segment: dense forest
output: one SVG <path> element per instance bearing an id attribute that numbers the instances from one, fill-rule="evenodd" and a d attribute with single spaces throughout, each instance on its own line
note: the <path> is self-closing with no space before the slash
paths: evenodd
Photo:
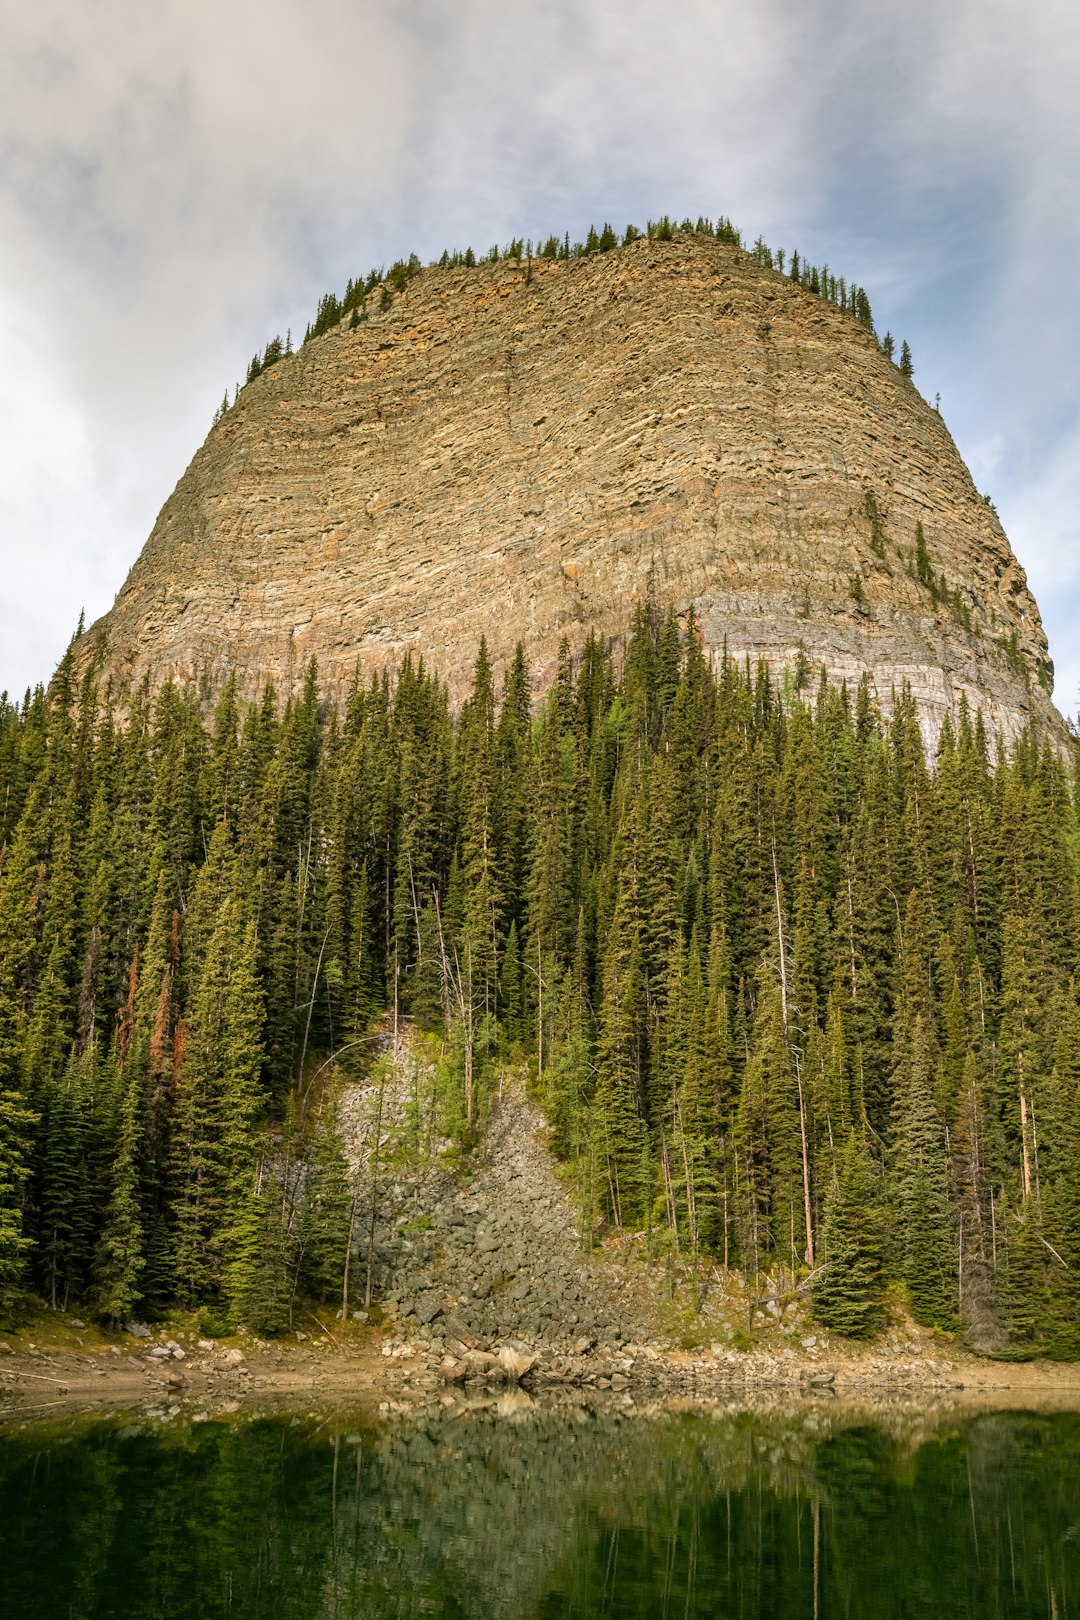
<path id="1" fill-rule="evenodd" d="M 1009 753 L 964 709 L 928 759 L 911 695 L 899 692 L 885 721 L 866 682 L 855 693 L 829 684 L 804 662 L 779 683 L 765 669 L 707 659 L 694 621 L 639 606 L 617 658 L 595 639 L 562 654 L 552 686 L 535 702 L 521 649 L 499 684 L 481 643 L 471 695 L 455 715 L 436 673 L 410 661 L 335 705 L 322 700 L 314 667 L 300 696 L 241 706 L 230 683 L 209 714 L 193 687 L 110 695 L 64 660 L 50 686 L 0 710 L 0 1289 L 117 1318 L 198 1302 L 227 1320 L 282 1325 L 291 1295 L 339 1289 L 350 1198 L 337 1108 L 338 1082 L 371 1061 L 373 1032 L 389 1006 L 443 1038 L 443 1127 L 467 1147 L 482 1126 L 500 1063 L 528 1058 L 560 1154 L 594 1220 L 648 1229 L 653 1245 L 756 1275 L 782 1266 L 808 1281 L 819 1320 L 845 1334 L 871 1334 L 896 1296 L 922 1321 L 1016 1353 L 1080 1354 L 1080 844 L 1077 765 L 1050 739 L 1027 734 Z"/>
<path id="2" fill-rule="evenodd" d="M 431 267 L 463 269 L 509 261 L 525 264 L 530 274 L 533 259 L 569 261 L 607 253 L 642 239 L 672 241 L 678 233 L 721 242 L 748 252 L 761 267 L 774 270 L 848 314 L 871 331 L 875 330 L 869 296 L 863 287 L 833 272 L 827 263 L 817 266 L 794 250 L 772 250 L 760 236 L 749 248 L 729 217 L 685 219 L 678 225 L 666 214 L 657 221 L 648 221 L 643 230 L 629 223 L 621 236 L 606 222 L 600 231 L 591 225 L 584 240 L 572 242 L 568 233 L 536 241 L 515 239 L 500 249 L 497 243 L 479 257 L 472 249 L 444 251 Z M 342 295 L 331 292 L 320 298 L 314 319 L 305 328 L 304 344 L 346 321 L 353 330 L 368 318 L 369 306 L 384 313 L 425 267 L 417 254 L 349 279 Z M 291 330 L 284 340 L 277 334 L 248 363 L 245 386 L 292 352 Z M 894 337 L 887 331 L 880 340 L 882 351 L 910 379 L 915 371 L 910 346 L 904 340 L 897 355 Z M 215 416 L 215 424 L 231 407 L 227 390 Z M 232 404 L 240 397 L 241 385 L 236 384 Z"/>

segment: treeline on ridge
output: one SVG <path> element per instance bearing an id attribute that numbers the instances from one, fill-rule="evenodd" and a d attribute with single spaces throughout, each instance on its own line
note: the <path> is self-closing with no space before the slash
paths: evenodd
<path id="1" fill-rule="evenodd" d="M 606 253 L 645 237 L 660 241 L 673 241 L 677 232 L 722 242 L 746 250 L 761 266 L 787 274 L 790 280 L 850 314 L 871 331 L 875 329 L 869 297 L 863 287 L 835 274 L 826 263 L 817 267 L 796 251 L 772 250 L 760 236 L 747 248 L 740 232 L 725 215 L 714 222 L 703 216 L 677 224 L 664 214 L 658 221 L 648 221 L 643 230 L 629 223 L 621 236 L 606 222 L 599 231 L 591 225 L 584 240 L 572 242 L 568 233 L 536 241 L 516 238 L 501 248 L 497 244 L 478 256 L 472 248 L 445 250 L 430 268 L 470 268 L 502 261 L 571 260 Z M 369 301 L 377 294 L 379 311 L 385 311 L 425 266 L 414 252 L 388 267 L 381 266 L 348 281 L 343 294 L 327 293 L 319 301 L 314 318 L 305 328 L 304 344 L 346 320 L 353 330 L 367 319 Z M 292 351 L 291 331 L 284 340 L 278 334 L 249 362 L 245 382 L 249 383 Z M 914 371 L 911 349 L 905 339 L 897 355 L 894 337 L 887 331 L 880 341 L 883 351 L 909 379 Z M 214 418 L 215 424 L 231 407 L 227 390 Z M 241 387 L 237 384 L 232 402 L 236 403 Z"/>
<path id="2" fill-rule="evenodd" d="M 535 704 L 521 648 L 498 688 L 482 643 L 471 694 L 456 715 L 436 674 L 410 661 L 335 704 L 322 699 L 314 667 L 300 696 L 240 705 L 231 681 L 206 721 L 194 689 L 144 687 L 120 703 L 63 662 L 48 691 L 0 709 L 0 1287 L 117 1317 L 201 1302 L 228 1319 L 282 1325 L 296 1291 L 334 1295 L 351 1216 L 336 1081 L 363 1068 L 377 1021 L 390 1005 L 443 1039 L 440 1131 L 468 1145 L 482 1126 L 500 1062 L 527 1056 L 587 1220 L 647 1229 L 652 1248 L 762 1276 L 780 1267 L 811 1282 L 818 1319 L 842 1333 L 872 1334 L 896 1290 L 919 1320 L 1016 1353 L 1080 1354 L 1080 863 L 1076 760 L 1029 732 L 1006 754 L 965 709 L 928 762 L 914 704 L 904 691 L 884 722 L 866 682 L 850 694 L 801 664 L 786 680 L 704 654 L 695 624 L 639 606 L 618 659 L 591 636 Z"/>

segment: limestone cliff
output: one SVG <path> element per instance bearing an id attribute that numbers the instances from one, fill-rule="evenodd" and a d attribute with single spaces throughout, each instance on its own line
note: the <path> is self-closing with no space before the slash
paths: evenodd
<path id="1" fill-rule="evenodd" d="M 804 652 L 851 682 L 868 670 L 886 707 L 894 684 L 911 682 L 929 740 L 962 693 L 1010 738 L 1032 713 L 1061 728 L 1049 699 L 1050 669 L 1038 610 L 993 510 L 977 492 L 943 422 L 855 319 L 727 245 L 684 234 L 575 260 L 427 270 L 353 331 L 340 325 L 255 379 L 209 435 L 166 504 L 114 607 L 86 636 L 121 683 L 175 675 L 200 679 L 209 694 L 235 665 L 249 694 L 271 677 L 283 691 L 296 687 L 314 655 L 324 682 L 341 688 L 412 651 L 438 666 L 460 698 L 483 633 L 498 669 L 521 637 L 535 670 L 550 673 L 562 637 L 623 633 L 634 601 L 652 589 L 660 604 L 695 605 L 706 644 L 785 666 Z M 926 536 L 919 568 L 916 524 Z"/>

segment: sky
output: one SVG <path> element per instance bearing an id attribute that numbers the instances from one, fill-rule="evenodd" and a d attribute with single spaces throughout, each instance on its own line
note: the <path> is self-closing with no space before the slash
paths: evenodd
<path id="1" fill-rule="evenodd" d="M 302 332 L 321 294 L 412 251 L 429 260 L 443 250 L 656 218 L 728 214 L 748 237 L 805 253 L 869 289 L 877 326 L 911 342 L 918 386 L 940 409 L 981 490 L 991 495 L 1044 614 L 1063 712 L 1080 708 L 1080 124 L 1080 7 L 1068 0 L 519 0 L 97 0 L 0 0 L 0 685 L 14 696 L 50 674 L 84 610 L 88 624 L 107 609 L 226 390 L 274 333 Z"/>

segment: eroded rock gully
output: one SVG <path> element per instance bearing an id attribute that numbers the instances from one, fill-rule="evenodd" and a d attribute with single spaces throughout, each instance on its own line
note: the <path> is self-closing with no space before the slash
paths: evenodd
<path id="1" fill-rule="evenodd" d="M 518 1085 L 508 1085 L 501 1101 L 496 1102 L 472 1171 L 464 1181 L 436 1164 L 413 1170 L 399 1158 L 377 1192 L 373 1278 L 374 1296 L 390 1307 L 408 1331 L 425 1329 L 429 1337 L 473 1349 L 511 1341 L 577 1344 L 620 1341 L 648 1331 L 639 1313 L 619 1299 L 623 1280 L 582 1249 L 577 1214 L 553 1170 L 543 1139 L 544 1119 Z M 358 1275 L 365 1276 L 368 1231 L 364 1205 L 370 1210 L 373 1181 L 369 1137 L 372 1108 L 370 1094 L 355 1094 L 346 1111 L 353 1121 L 353 1156 L 360 1186 L 357 1250 Z M 402 1100 L 391 1097 L 383 1105 L 389 1131 L 400 1117 Z"/>
<path id="2" fill-rule="evenodd" d="M 466 692 L 480 636 L 486 634 L 497 672 L 521 638 L 541 686 L 552 674 L 560 640 L 624 634 L 631 605 L 651 590 L 660 605 L 695 606 L 706 647 L 789 667 L 801 653 L 852 683 L 868 672 L 886 709 L 894 686 L 911 684 L 928 741 L 964 696 L 1010 739 L 1033 713 L 1062 733 L 1046 691 L 1050 671 L 1039 613 L 992 508 L 976 490 L 944 423 L 857 321 L 736 249 L 683 233 L 582 260 L 424 270 L 389 307 L 310 342 L 247 386 L 192 459 L 108 615 L 86 634 L 78 656 L 99 650 L 105 672 L 120 682 L 196 679 L 209 699 L 234 666 L 249 697 L 272 678 L 280 693 L 297 688 L 312 656 L 332 691 L 417 653 L 443 673 L 455 703 Z M 921 581 L 915 565 L 916 525 L 922 522 L 928 554 Z"/>
<path id="3" fill-rule="evenodd" d="M 804 1301 L 768 1305 L 753 1313 L 757 1344 L 748 1354 L 732 1344 L 732 1298 L 716 1299 L 697 1320 L 694 1349 L 679 1349 L 664 1327 L 664 1267 L 645 1267 L 642 1255 L 583 1251 L 576 1210 L 552 1168 L 543 1116 L 518 1081 L 507 1078 L 470 1170 L 465 1175 L 430 1162 L 411 1166 L 401 1141 L 418 1070 L 414 1057 L 399 1063 L 379 1104 L 373 1086 L 351 1089 L 343 1098 L 355 1184 L 360 1190 L 355 1275 L 366 1277 L 372 1186 L 376 1188 L 372 1284 L 388 1330 L 382 1347 L 390 1385 L 404 1385 L 418 1394 L 441 1383 L 467 1391 L 521 1383 L 533 1391 L 561 1386 L 637 1394 L 777 1388 L 825 1391 L 886 1387 L 898 1393 L 957 1388 L 957 1365 L 919 1335 L 892 1332 L 872 1357 L 835 1343 L 809 1320 Z M 380 1178 L 372 1178 L 373 1121 L 377 1118 L 387 1166 Z"/>

